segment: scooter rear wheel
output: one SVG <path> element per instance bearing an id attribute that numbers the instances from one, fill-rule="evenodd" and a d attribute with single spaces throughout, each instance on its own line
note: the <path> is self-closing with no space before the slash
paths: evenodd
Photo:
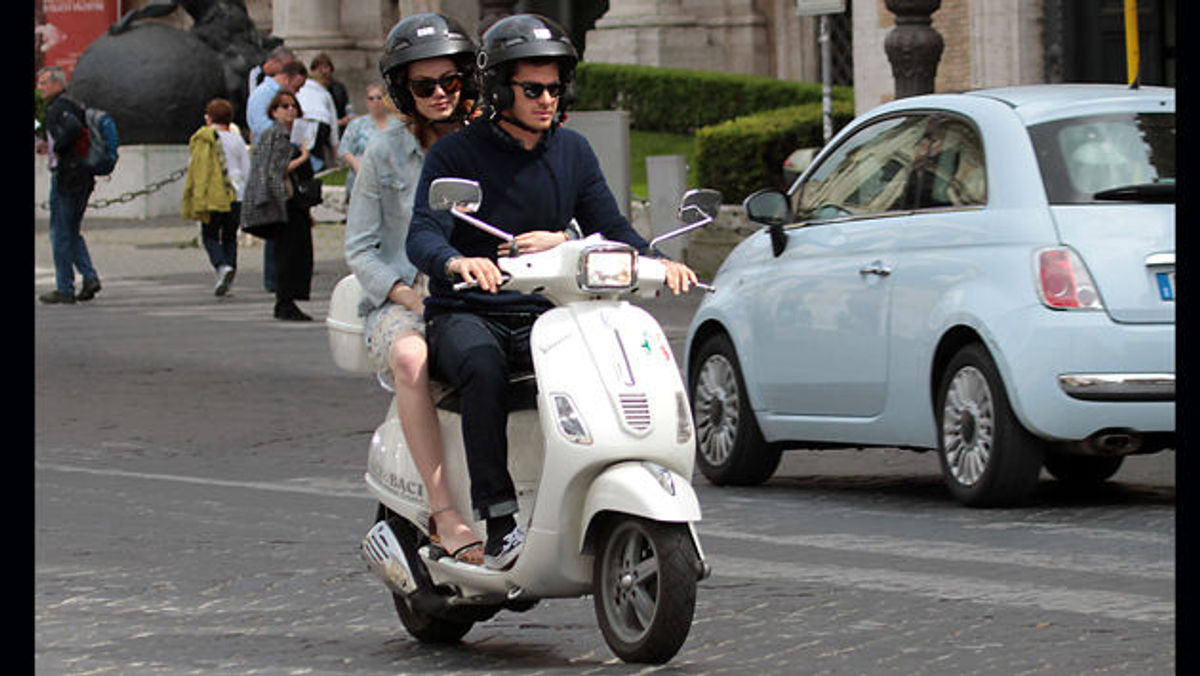
<path id="1" fill-rule="evenodd" d="M 595 612 L 605 640 L 616 655 L 626 662 L 665 663 L 677 653 L 689 633 L 694 612 L 697 583 L 697 556 L 686 525 L 656 522 L 626 515 L 616 515 L 603 526 L 597 543 L 593 574 Z"/>
<path id="2" fill-rule="evenodd" d="M 401 622 L 409 634 L 423 643 L 438 644 L 450 644 L 457 643 L 473 626 L 472 622 L 460 623 L 436 617 L 422 612 L 414 608 L 406 597 L 398 594 L 393 594 L 393 601 Z"/>

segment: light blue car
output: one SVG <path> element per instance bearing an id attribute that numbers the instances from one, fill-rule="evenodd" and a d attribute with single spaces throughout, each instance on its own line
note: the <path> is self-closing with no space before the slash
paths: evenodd
<path id="1" fill-rule="evenodd" d="M 748 217 L 766 226 L 739 244 L 725 260 L 688 330 L 685 360 L 696 426 L 698 466 L 716 484 L 757 484 L 773 475 L 783 450 L 875 446 L 938 450 L 946 483 L 955 499 L 970 506 L 1019 505 L 1033 490 L 1042 466 L 1061 482 L 1101 482 L 1115 474 L 1126 455 L 1175 448 L 1175 93 L 1173 88 L 1096 85 L 1040 85 L 913 97 L 891 102 L 860 116 L 838 133 L 787 192 L 761 190 L 744 201 Z"/>

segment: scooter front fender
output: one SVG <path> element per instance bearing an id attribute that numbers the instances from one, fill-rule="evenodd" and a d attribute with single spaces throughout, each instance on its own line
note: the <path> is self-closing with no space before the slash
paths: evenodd
<path id="1" fill-rule="evenodd" d="M 580 550 L 584 549 L 593 521 L 598 514 L 605 512 L 618 512 L 663 522 L 691 523 L 701 520 L 701 511 L 697 496 L 689 481 L 680 474 L 654 463 L 642 461 L 624 461 L 605 468 L 592 483 L 583 504 Z"/>

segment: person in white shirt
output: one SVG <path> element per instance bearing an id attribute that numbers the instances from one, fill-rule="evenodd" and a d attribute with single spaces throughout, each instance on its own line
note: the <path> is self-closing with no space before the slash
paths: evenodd
<path id="1" fill-rule="evenodd" d="M 309 123 L 306 133 L 309 137 L 306 144 L 310 151 L 314 171 L 320 171 L 336 162 L 335 150 L 337 146 L 338 118 L 333 98 L 326 88 L 314 78 L 309 77 L 296 93 L 301 107 L 305 112 L 304 120 Z"/>

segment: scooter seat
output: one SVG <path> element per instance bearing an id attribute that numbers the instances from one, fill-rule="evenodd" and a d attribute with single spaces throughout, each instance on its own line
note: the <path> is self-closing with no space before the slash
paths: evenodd
<path id="1" fill-rule="evenodd" d="M 521 372 L 511 376 L 505 401 L 509 413 L 521 410 L 537 410 L 537 385 L 535 373 L 529 372 Z M 461 394 L 459 390 L 441 382 L 431 380 L 431 392 L 437 409 L 455 413 L 461 413 Z"/>

